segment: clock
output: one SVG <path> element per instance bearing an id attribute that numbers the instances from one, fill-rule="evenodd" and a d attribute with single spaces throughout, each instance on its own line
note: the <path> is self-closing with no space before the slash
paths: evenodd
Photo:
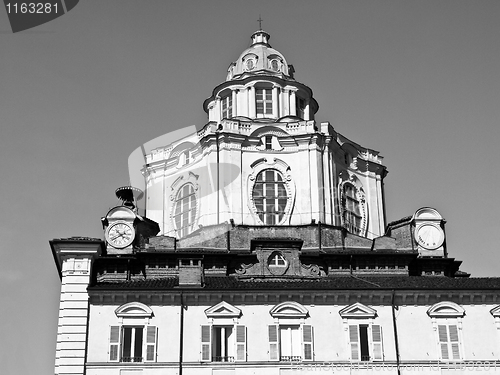
<path id="1" fill-rule="evenodd" d="M 109 245 L 115 248 L 122 249 L 127 247 L 133 243 L 135 236 L 135 231 L 132 225 L 124 221 L 118 221 L 113 223 L 107 228 L 105 233 L 105 237 Z"/>
<path id="2" fill-rule="evenodd" d="M 439 248 L 443 243 L 445 238 L 443 229 L 439 226 L 435 224 L 431 223 L 423 223 L 416 227 L 415 232 L 415 238 L 418 244 L 422 247 L 428 250 L 434 250 Z"/>

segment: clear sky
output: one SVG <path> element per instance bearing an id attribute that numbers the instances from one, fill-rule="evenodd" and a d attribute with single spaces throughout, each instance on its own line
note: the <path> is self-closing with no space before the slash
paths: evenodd
<path id="1" fill-rule="evenodd" d="M 355 142 L 381 152 L 389 172 L 385 181 L 388 222 L 413 214 L 419 207 L 434 206 L 447 220 L 446 229 L 449 255 L 463 261 L 461 269 L 478 276 L 499 276 L 498 216 L 500 207 L 499 183 L 500 99 L 500 0 L 453 0 L 235 1 L 83 0 L 67 15 L 33 29 L 12 35 L 5 12 L 0 11 L 0 186 L 3 213 L 0 217 L 1 260 L 0 265 L 0 363 L 2 375 L 53 374 L 60 283 L 48 243 L 49 239 L 74 236 L 103 237 L 100 219 L 117 202 L 113 190 L 128 183 L 127 157 L 136 147 L 170 131 L 192 125 L 203 126 L 207 121 L 201 105 L 215 86 L 225 79 L 227 66 L 250 44 L 250 36 L 258 27 L 257 19 L 262 15 L 264 29 L 271 34 L 270 45 L 279 50 L 296 69 L 295 79 L 311 87 L 320 106 L 317 121 L 330 121 L 336 130 Z"/>

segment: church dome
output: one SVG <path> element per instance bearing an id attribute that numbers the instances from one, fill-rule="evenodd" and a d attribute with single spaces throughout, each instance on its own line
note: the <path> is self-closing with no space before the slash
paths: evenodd
<path id="1" fill-rule="evenodd" d="M 244 78 L 250 75 L 275 75 L 284 78 L 293 78 L 293 68 L 289 67 L 283 55 L 269 44 L 270 35 L 266 32 L 262 30 L 258 30 L 251 35 L 252 43 L 250 47 L 243 51 L 239 58 L 229 65 L 226 81 Z"/>

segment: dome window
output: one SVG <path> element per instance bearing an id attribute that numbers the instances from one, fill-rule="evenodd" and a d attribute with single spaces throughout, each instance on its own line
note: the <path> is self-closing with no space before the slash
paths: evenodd
<path id="1" fill-rule="evenodd" d="M 245 61 L 245 66 L 247 71 L 251 71 L 252 70 L 255 68 L 256 63 L 254 59 L 249 59 Z"/>
<path id="2" fill-rule="evenodd" d="M 228 118 L 226 119 L 233 117 L 233 110 L 232 95 L 229 95 L 221 100 L 222 104 L 221 108 L 222 112 L 222 118 Z"/>
<path id="3" fill-rule="evenodd" d="M 279 72 L 281 69 L 281 64 L 279 60 L 275 59 L 274 59 L 270 61 L 270 66 L 273 71 Z"/>
<path id="4" fill-rule="evenodd" d="M 266 117 L 272 117 L 273 112 L 272 111 L 272 89 L 270 88 L 262 89 L 264 88 L 256 88 L 256 111 L 257 117 L 263 118 Z"/>
<path id="5" fill-rule="evenodd" d="M 306 104 L 305 100 L 303 98 L 297 97 L 296 102 L 296 116 L 302 119 L 304 119 L 305 110 Z"/>

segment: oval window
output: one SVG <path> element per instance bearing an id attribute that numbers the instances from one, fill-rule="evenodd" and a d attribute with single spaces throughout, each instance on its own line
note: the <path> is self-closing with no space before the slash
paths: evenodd
<path id="1" fill-rule="evenodd" d="M 271 61 L 271 69 L 275 71 L 279 71 L 280 69 L 280 65 L 278 60 L 275 59 Z"/>
<path id="2" fill-rule="evenodd" d="M 271 169 L 261 171 L 257 176 L 252 194 L 257 214 L 263 224 L 270 225 L 276 225 L 280 223 L 284 216 L 287 203 L 287 193 L 283 177 L 279 171 Z"/>

